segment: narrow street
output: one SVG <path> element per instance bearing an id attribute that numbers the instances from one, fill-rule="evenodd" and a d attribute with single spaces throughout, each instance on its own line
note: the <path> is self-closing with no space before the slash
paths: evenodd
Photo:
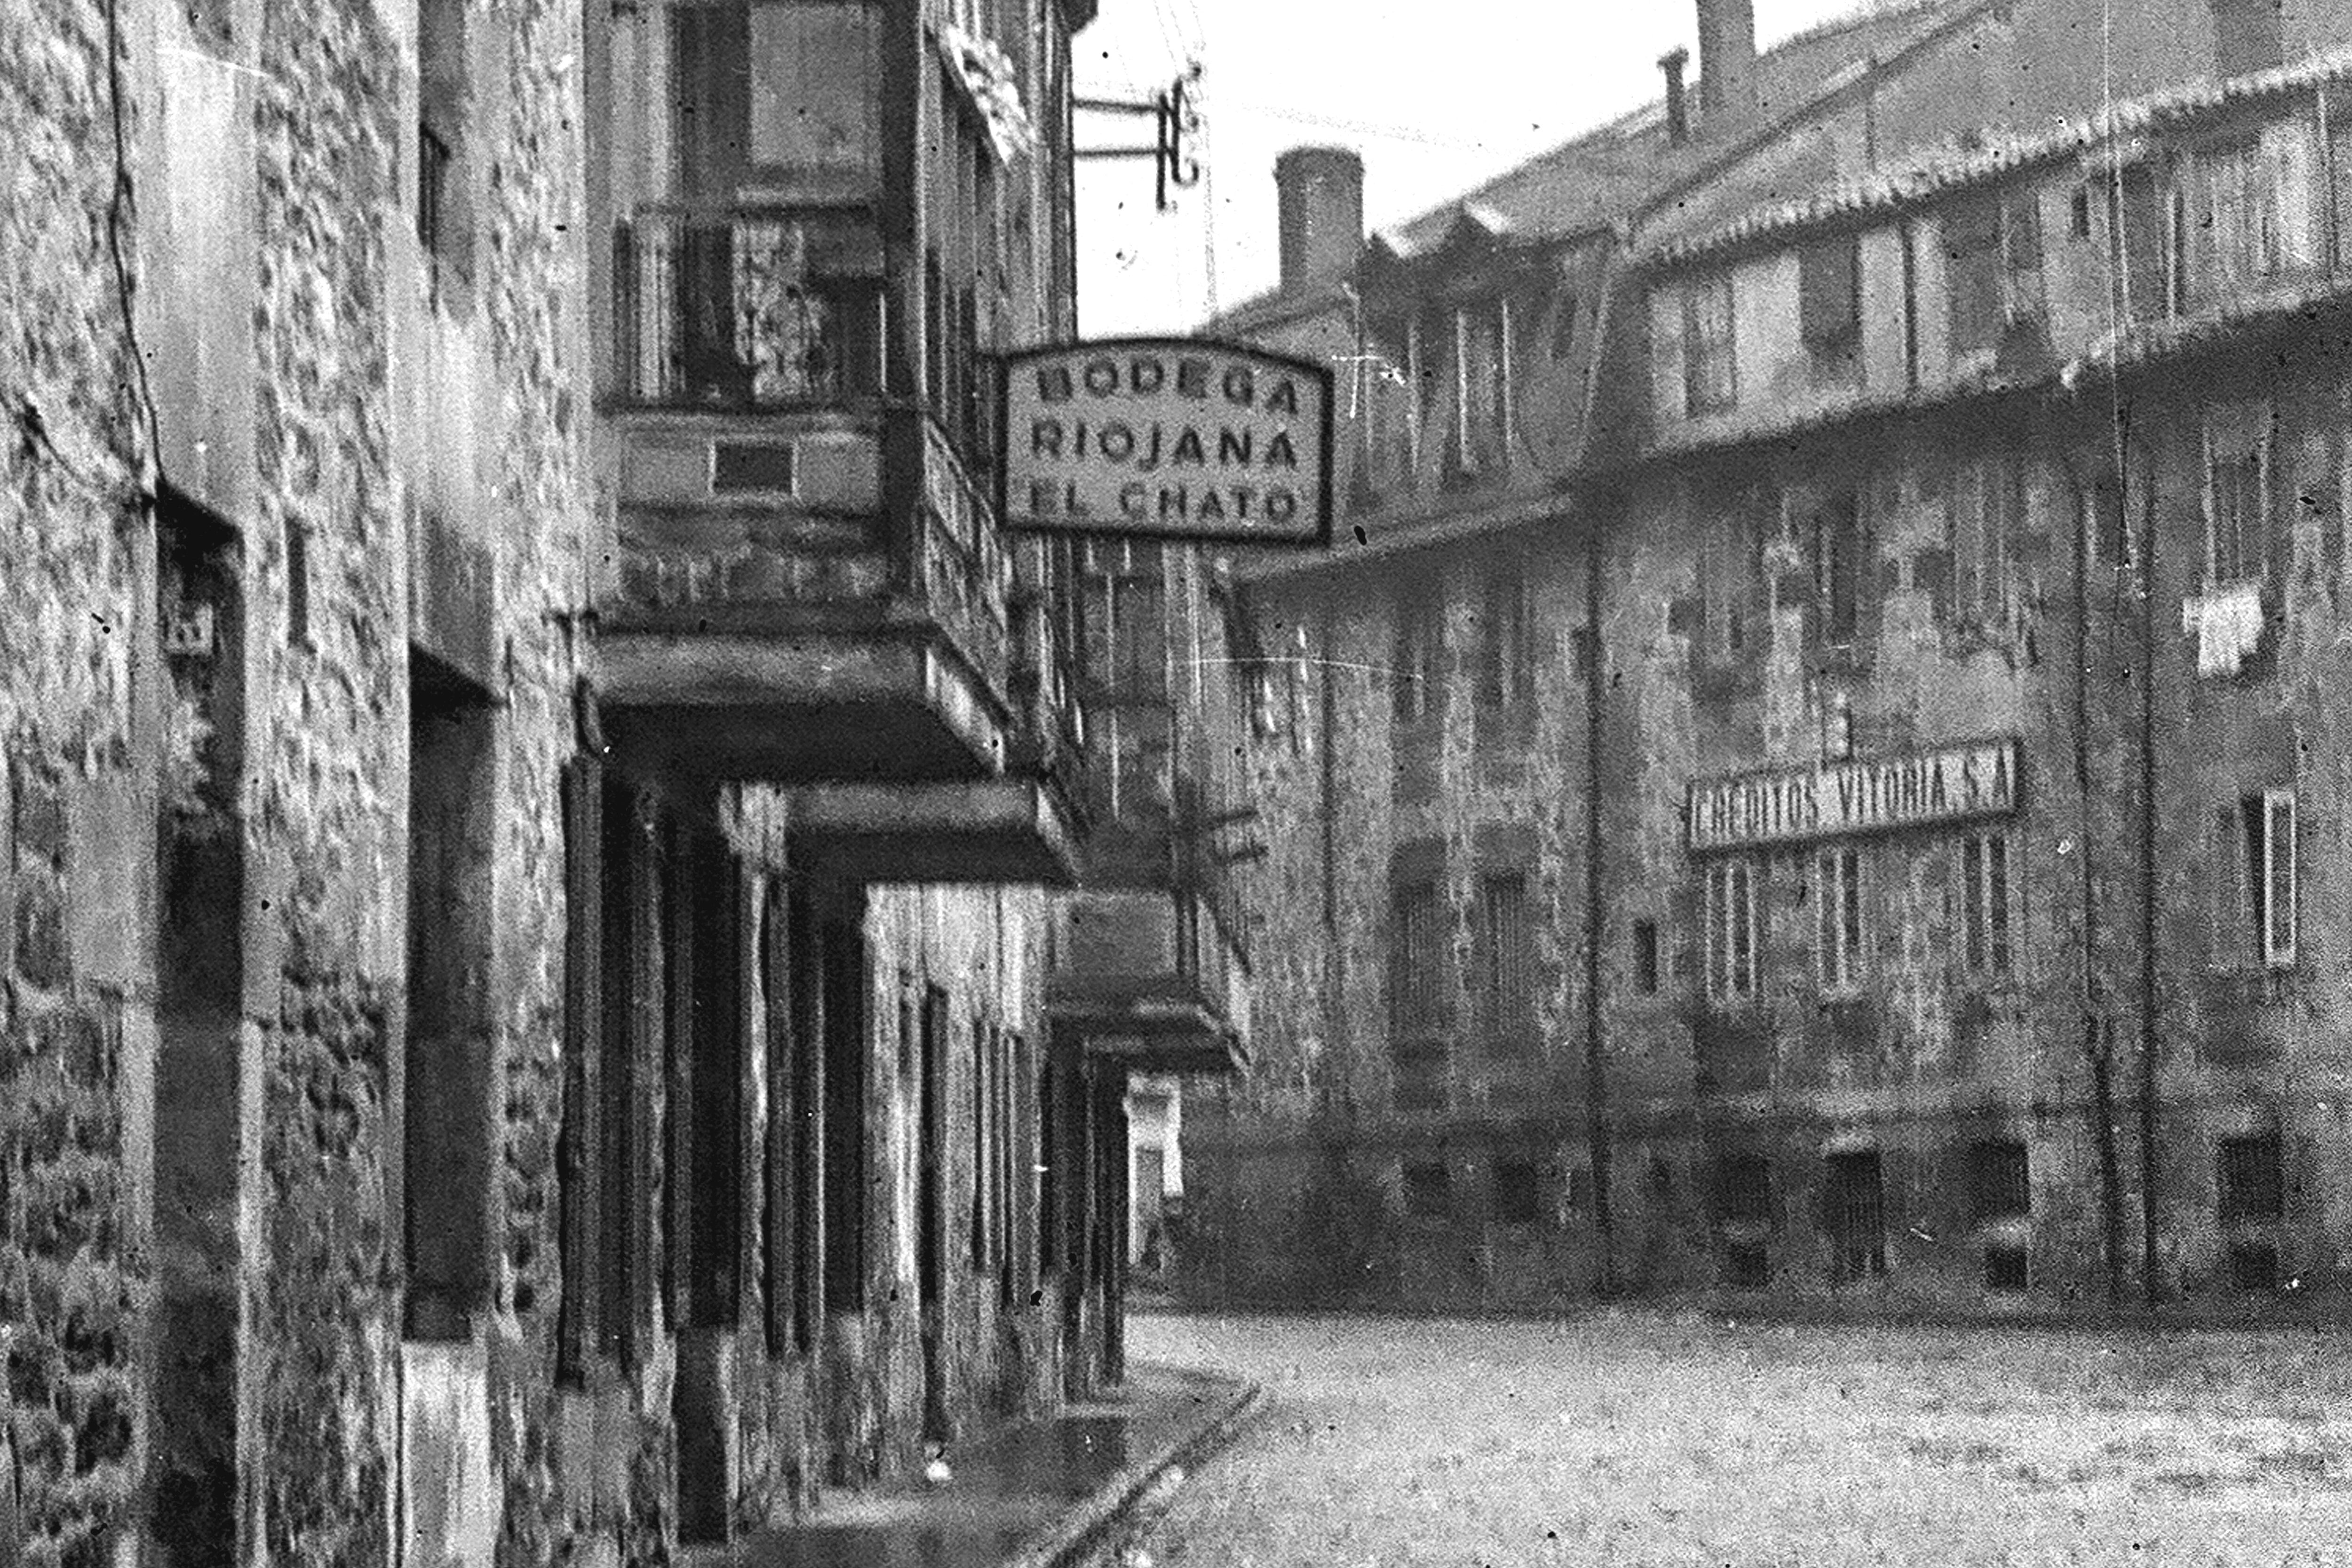
<path id="1" fill-rule="evenodd" d="M 2138 1332 L 1799 1326 L 1717 1322 L 1690 1315 L 1600 1312 L 1560 1322 L 1289 1316 L 1155 1316 L 1133 1325 L 1134 1353 L 1155 1361 L 1219 1365 L 1265 1381 L 1271 1396 L 1255 1427 L 1184 1484 L 1167 1510 L 1125 1546 L 1124 1563 L 1225 1568 L 1387 1568 L 1391 1565 L 1980 1563 L 2352 1563 L 2352 1363 L 2340 1338 L 2305 1331 Z"/>

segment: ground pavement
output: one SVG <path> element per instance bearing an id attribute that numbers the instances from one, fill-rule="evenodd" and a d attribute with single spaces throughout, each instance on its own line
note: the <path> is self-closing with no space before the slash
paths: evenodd
<path id="1" fill-rule="evenodd" d="M 1808 1326 L 1722 1322 L 1694 1315 L 1598 1312 L 1555 1323 L 1316 1316 L 1139 1318 L 1129 1331 L 1132 1353 L 1156 1361 L 1215 1367 L 1265 1382 L 1269 1403 L 1239 1441 L 1200 1468 L 1112 1559 L 1160 1568 L 1516 1568 L 1521 1564 L 2163 1563 L 2352 1563 L 2352 1335 L 2304 1330 L 2231 1331 Z"/>

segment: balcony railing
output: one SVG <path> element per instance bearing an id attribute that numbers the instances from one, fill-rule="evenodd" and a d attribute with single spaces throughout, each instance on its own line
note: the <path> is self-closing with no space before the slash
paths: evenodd
<path id="1" fill-rule="evenodd" d="M 642 405 L 752 410 L 876 395 L 885 388 L 884 308 L 878 240 L 868 217 L 854 210 L 781 207 L 715 211 L 647 206 L 615 228 L 613 264 L 615 385 L 624 399 Z"/>

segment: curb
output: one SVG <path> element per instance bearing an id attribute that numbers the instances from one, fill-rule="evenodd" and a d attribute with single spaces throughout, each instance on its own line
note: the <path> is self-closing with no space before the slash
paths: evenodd
<path id="1" fill-rule="evenodd" d="M 1242 1426 L 1268 1403 L 1265 1386 L 1255 1383 L 1244 1385 L 1215 1419 L 1161 1455 L 1118 1474 L 1052 1527 L 1002 1563 L 1001 1568 L 1073 1568 L 1134 1511 L 1139 1500 L 1165 1475 L 1180 1467 L 1189 1470 L 1236 1438 Z"/>

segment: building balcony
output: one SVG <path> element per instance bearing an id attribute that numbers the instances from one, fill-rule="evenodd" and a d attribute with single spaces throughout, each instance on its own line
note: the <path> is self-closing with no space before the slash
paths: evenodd
<path id="1" fill-rule="evenodd" d="M 1055 919 L 1047 996 L 1055 1021 L 1078 1030 L 1090 1055 L 1113 1059 L 1136 1070 L 1180 1073 L 1238 1071 L 1246 1065 L 1250 993 L 1246 956 L 1212 904 L 1187 889 L 1170 887 L 1088 887 L 1062 899 Z"/>
<path id="2" fill-rule="evenodd" d="M 614 524 L 596 599 L 603 712 L 615 745 L 666 773 L 692 779 L 757 781 L 789 792 L 795 832 L 813 858 L 862 880 L 1068 882 L 1080 826 L 1066 778 L 1083 742 L 1050 618 L 1030 611 L 982 491 L 928 407 L 884 394 L 879 247 L 864 215 L 760 210 L 702 217 L 660 211 L 621 226 L 615 253 L 612 392 L 604 407 Z"/>

